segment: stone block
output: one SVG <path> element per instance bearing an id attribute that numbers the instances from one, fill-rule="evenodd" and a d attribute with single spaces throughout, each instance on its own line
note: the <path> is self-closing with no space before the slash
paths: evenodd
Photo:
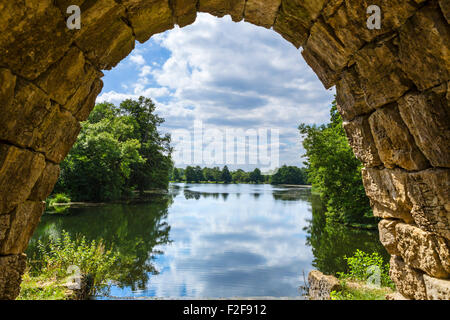
<path id="1" fill-rule="evenodd" d="M 372 134 L 371 129 L 368 118 L 368 116 L 361 116 L 349 122 L 344 122 L 343 125 L 350 144 L 354 152 L 356 157 L 363 163 L 365 167 L 374 167 L 382 165 Z"/>
<path id="2" fill-rule="evenodd" d="M 277 16 L 281 4 L 281 0 L 247 0 L 246 3 L 244 16 L 246 21 L 250 23 L 270 29 L 273 25 Z"/>
<path id="3" fill-rule="evenodd" d="M 341 289 L 341 286 L 339 280 L 333 276 L 329 275 L 325 275 L 319 271 L 314 270 L 309 273 L 308 277 L 309 289 L 309 300 L 330 300 L 330 293 L 333 291 L 337 291 Z"/>
<path id="4" fill-rule="evenodd" d="M 181 27 L 186 26 L 195 22 L 197 15 L 197 6 L 198 0 L 172 0 L 172 6 L 174 19 L 175 23 Z"/>
<path id="5" fill-rule="evenodd" d="M 450 300 L 450 280 L 446 280 L 433 278 L 427 275 L 424 275 L 423 277 L 426 289 L 427 295 L 427 299 L 430 300 Z"/>
<path id="6" fill-rule="evenodd" d="M 403 97 L 399 101 L 398 107 L 402 118 L 414 138 L 415 142 L 419 148 L 434 167 L 450 167 L 450 155 L 448 151 L 450 148 L 450 104 L 447 95 L 449 88 L 447 83 L 436 87 L 425 93 L 414 92 L 408 93 Z"/>
<path id="7" fill-rule="evenodd" d="M 390 105 L 376 111 L 369 117 L 369 121 L 372 133 L 379 156 L 381 160 L 387 168 L 394 168 L 397 166 L 409 170 L 421 170 L 431 167 L 428 161 L 416 145 L 413 137 L 409 132 L 398 111 L 396 105 Z"/>
<path id="8" fill-rule="evenodd" d="M 48 94 L 49 97 L 61 105 L 65 105 L 69 98 L 73 96 L 79 88 L 92 83 L 94 79 L 100 75 L 90 64 L 87 64 L 82 51 L 75 47 L 71 47 L 64 57 L 38 78 L 35 83 Z"/>
<path id="9" fill-rule="evenodd" d="M 33 233 L 39 222 L 45 207 L 45 202 L 41 201 L 25 201 L 17 206 L 15 210 L 9 214 L 10 218 L 9 227 L 5 237 L 0 242 L 0 255 L 4 255 L 19 254 L 24 252 Z"/>
<path id="10" fill-rule="evenodd" d="M 375 109 L 396 101 L 412 86 L 412 82 L 407 79 L 400 70 L 398 59 L 398 50 L 394 43 L 396 39 L 390 39 L 374 44 L 370 44 L 358 51 L 355 55 L 356 67 L 359 78 L 360 85 L 364 94 L 366 103 L 370 109 Z"/>
<path id="11" fill-rule="evenodd" d="M 300 19 L 287 13 L 286 12 L 284 6 L 282 5 L 278 13 L 273 29 L 278 33 L 286 40 L 291 43 L 297 48 L 299 48 L 306 42 L 309 32 L 309 26 L 305 25 Z"/>
<path id="12" fill-rule="evenodd" d="M 363 168 L 362 172 L 363 182 L 366 192 L 372 203 L 380 205 L 382 207 L 386 208 L 395 213 L 410 212 L 413 205 L 407 194 L 407 183 L 408 173 L 399 169 L 385 169 Z"/>
<path id="13" fill-rule="evenodd" d="M 366 115 L 372 112 L 374 109 L 367 104 L 365 100 L 365 94 L 361 86 L 361 82 L 354 67 L 347 69 L 341 74 L 340 80 L 336 83 L 336 89 L 337 93 L 336 97 L 338 109 L 344 121 L 350 121 L 361 115 Z"/>
<path id="14" fill-rule="evenodd" d="M 137 40 L 142 43 L 146 42 L 151 36 L 171 29 L 174 27 L 174 18 L 168 0 L 126 0 L 122 3 L 127 7 L 128 18 L 133 28 L 133 30 Z"/>
<path id="15" fill-rule="evenodd" d="M 450 185 L 450 171 L 447 169 L 430 169 L 428 170 L 412 173 L 408 177 L 407 190 L 408 196 L 411 200 L 413 204 L 412 214 L 417 225 L 424 230 L 434 233 L 450 240 Z"/>
<path id="16" fill-rule="evenodd" d="M 390 271 L 389 273 L 391 278 L 395 284 L 398 291 L 405 297 L 409 299 L 422 300 L 426 300 L 427 298 L 426 290 L 422 272 L 410 267 L 406 264 L 403 261 L 400 257 L 396 256 L 391 256 L 390 265 Z"/>
<path id="17" fill-rule="evenodd" d="M 373 215 L 376 217 L 383 219 L 395 219 L 400 220 L 406 223 L 412 224 L 415 222 L 411 212 L 406 211 L 402 210 L 393 211 L 389 209 L 384 207 L 377 203 L 374 203 L 373 208 Z"/>
<path id="18" fill-rule="evenodd" d="M 26 200 L 29 196 L 36 182 L 44 170 L 45 166 L 45 157 L 41 154 L 9 145 L 0 144 L 0 214 L 4 214 L 8 213 L 12 210 L 20 203 Z"/>
<path id="19" fill-rule="evenodd" d="M 199 4 L 198 9 L 201 12 L 206 12 L 218 17 L 222 17 L 226 15 L 230 15 L 233 21 L 237 22 L 241 21 L 244 17 L 245 1 L 247 0 L 199 0 Z"/>
<path id="20" fill-rule="evenodd" d="M 399 222 L 399 220 L 391 220 L 383 219 L 378 223 L 379 237 L 380 241 L 387 250 L 389 254 L 394 255 L 401 255 L 397 248 L 397 244 L 395 227 Z"/>
<path id="21" fill-rule="evenodd" d="M 60 169 L 59 165 L 54 164 L 50 162 L 47 162 L 45 168 L 35 184 L 32 190 L 28 199 L 34 201 L 45 201 L 52 191 L 56 182 L 57 182 L 60 173 Z"/>
<path id="22" fill-rule="evenodd" d="M 23 253 L 18 255 L 0 256 L 0 300 L 13 300 L 19 295 L 20 291 L 20 285 L 22 276 L 25 271 L 26 267 L 26 257 Z"/>
<path id="23" fill-rule="evenodd" d="M 422 91 L 441 84 L 448 81 L 450 77 L 450 30 L 448 23 L 440 12 L 435 1 L 430 4 L 419 11 L 406 23 L 400 28 L 399 37 L 399 57 L 402 69 L 410 79 L 414 82 L 418 89 Z"/>
<path id="24" fill-rule="evenodd" d="M 30 80 L 35 79 L 63 56 L 68 49 L 72 41 L 71 36 L 61 13 L 52 0 L 30 0 L 26 1 L 0 1 L 0 66 L 6 66 L 16 74 Z"/>
<path id="25" fill-rule="evenodd" d="M 438 237 L 430 233 L 408 224 L 398 223 L 395 228 L 397 244 L 397 248 L 403 260 L 410 266 L 416 269 L 419 269 L 434 277 L 441 278 L 446 278 L 450 276 L 449 270 L 443 264 L 444 261 L 449 264 L 446 260 L 450 258 L 449 249 L 445 241 L 439 241 Z"/>
<path id="26" fill-rule="evenodd" d="M 132 0 L 124 1 L 122 6 L 113 0 L 86 1 L 80 9 L 83 13 L 82 28 L 73 33 L 76 44 L 84 53 L 86 58 L 95 65 L 98 70 L 108 70 L 117 65 L 123 59 L 134 49 L 135 39 L 132 28 L 125 22 L 127 17 L 125 5 Z M 133 22 L 132 9 L 128 14 L 129 19 Z M 150 28 L 151 20 L 149 20 L 147 27 Z"/>

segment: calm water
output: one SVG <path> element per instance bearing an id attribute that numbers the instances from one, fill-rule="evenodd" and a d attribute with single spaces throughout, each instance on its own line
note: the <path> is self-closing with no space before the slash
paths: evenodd
<path id="1" fill-rule="evenodd" d="M 108 296 L 96 297 L 102 299 L 121 297 L 255 297 L 259 296 L 294 297 L 301 295 L 299 287 L 303 285 L 303 275 L 314 269 L 329 273 L 346 270 L 343 255 L 350 255 L 358 248 L 369 252 L 377 251 L 388 257 L 379 243 L 377 233 L 346 228 L 340 225 L 326 225 L 320 200 L 307 189 L 280 188 L 268 185 L 172 184 L 168 195 L 153 195 L 150 202 L 124 205 L 120 204 L 72 208 L 66 216 L 44 216 L 28 248 L 28 254 L 34 254 L 37 239 L 45 240 L 52 236 L 58 236 L 63 229 L 73 235 L 82 233 L 89 239 L 103 239 L 120 251 L 120 281 L 113 286 Z"/>

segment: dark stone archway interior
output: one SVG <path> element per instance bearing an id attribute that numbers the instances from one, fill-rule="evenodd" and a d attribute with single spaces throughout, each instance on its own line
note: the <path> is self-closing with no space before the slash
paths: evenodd
<path id="1" fill-rule="evenodd" d="M 13 299 L 18 295 L 21 276 L 25 268 L 24 252 L 44 209 L 44 201 L 51 191 L 59 174 L 59 164 L 68 153 L 80 130 L 80 122 L 87 118 L 102 87 L 102 70 L 111 69 L 132 51 L 136 40 L 144 42 L 154 34 L 173 28 L 175 23 L 182 27 L 195 21 L 197 12 L 206 12 L 219 17 L 229 14 L 234 21 L 245 21 L 274 30 L 298 48 L 303 47 L 302 56 L 316 73 L 326 88 L 336 85 L 340 112 L 344 119 L 346 132 L 356 155 L 364 164 L 364 183 L 376 216 L 383 218 L 379 225 L 380 239 L 391 255 L 391 276 L 403 296 L 413 299 L 450 299 L 450 204 L 449 200 L 450 134 L 449 128 L 450 72 L 450 2 L 446 0 L 142 0 L 24 0 L 12 1 L 0 0 L 0 299 Z M 80 5 L 82 14 L 82 29 L 70 31 L 66 26 L 68 5 Z M 382 28 L 369 31 L 366 25 L 369 5 L 379 5 L 382 13 Z"/>

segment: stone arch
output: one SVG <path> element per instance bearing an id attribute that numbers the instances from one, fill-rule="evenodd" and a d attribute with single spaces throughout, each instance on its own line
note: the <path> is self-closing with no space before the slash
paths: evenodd
<path id="1" fill-rule="evenodd" d="M 274 30 L 298 48 L 303 47 L 302 55 L 318 76 L 326 88 L 336 85 L 339 110 L 345 121 L 345 130 L 356 155 L 364 164 L 364 184 L 376 216 L 383 218 L 379 225 L 380 239 L 391 255 L 391 276 L 404 297 L 415 299 L 449 298 L 450 256 L 449 150 L 450 144 L 449 118 L 450 82 L 450 3 L 444 0 L 162 0 L 24 0 L 0 1 L 0 299 L 14 299 L 18 293 L 21 276 L 26 266 L 23 253 L 44 209 L 43 201 L 50 194 L 59 174 L 59 165 L 75 141 L 80 129 L 79 122 L 87 118 L 102 87 L 102 70 L 112 68 L 132 51 L 136 39 L 142 43 L 155 34 L 173 28 L 176 23 L 182 27 L 195 21 L 197 12 L 206 12 L 219 17 L 229 14 L 234 21 L 245 21 Z M 66 27 L 67 7 L 74 4 L 81 6 L 82 26 L 80 30 L 70 30 Z M 382 29 L 369 30 L 366 25 L 367 9 L 371 5 L 378 5 L 382 12 Z"/>

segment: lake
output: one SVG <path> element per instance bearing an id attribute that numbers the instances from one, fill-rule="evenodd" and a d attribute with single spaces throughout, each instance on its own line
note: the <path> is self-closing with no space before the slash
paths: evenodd
<path id="1" fill-rule="evenodd" d="M 27 253 L 31 256 L 36 252 L 37 239 L 45 242 L 49 237 L 59 236 L 64 229 L 72 235 L 81 234 L 89 240 L 104 239 L 107 245 L 113 245 L 120 255 L 120 281 L 114 283 L 109 293 L 94 298 L 101 299 L 160 297 L 165 298 L 194 298 L 267 297 L 299 297 L 303 294 L 299 288 L 304 285 L 304 279 L 313 268 L 326 273 L 334 273 L 347 270 L 344 255 L 352 255 L 356 249 L 372 252 L 378 251 L 387 259 L 388 255 L 379 242 L 377 232 L 348 228 L 338 224 L 326 223 L 323 206 L 318 196 L 311 193 L 309 188 L 287 188 L 268 185 L 181 184 L 171 184 L 168 194 L 149 194 L 147 201 L 130 204 L 112 204 L 71 207 L 66 215 L 44 215 L 30 243 Z"/>

